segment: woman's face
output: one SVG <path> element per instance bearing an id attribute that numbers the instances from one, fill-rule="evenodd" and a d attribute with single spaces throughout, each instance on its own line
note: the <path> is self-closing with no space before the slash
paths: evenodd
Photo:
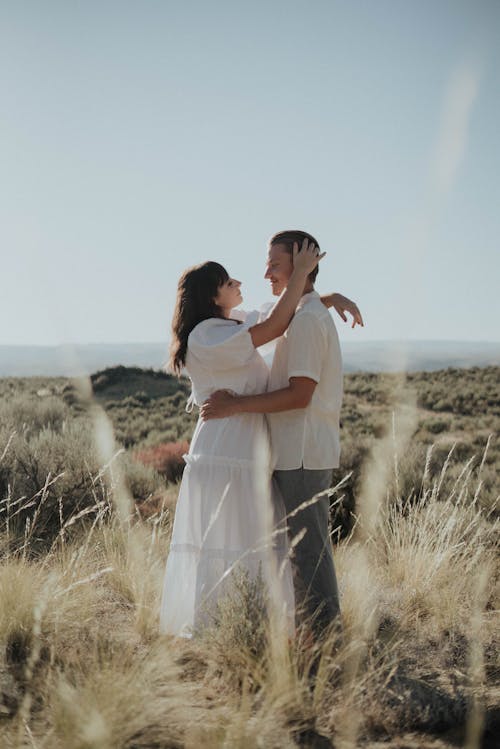
<path id="1" fill-rule="evenodd" d="M 236 307 L 241 303 L 243 299 L 240 288 L 242 283 L 234 278 L 230 278 L 220 286 L 214 301 L 221 309 L 228 311 Z"/>

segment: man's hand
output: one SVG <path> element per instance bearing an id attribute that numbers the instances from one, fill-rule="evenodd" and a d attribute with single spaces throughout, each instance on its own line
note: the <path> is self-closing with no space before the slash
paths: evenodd
<path id="1" fill-rule="evenodd" d="M 330 295 L 331 304 L 335 309 L 342 319 L 347 323 L 348 319 L 345 313 L 348 312 L 353 318 L 351 327 L 354 328 L 356 324 L 364 327 L 364 323 L 358 307 L 353 301 L 339 293 L 334 293 Z"/>
<path id="2" fill-rule="evenodd" d="M 226 390 L 216 390 L 202 405 L 200 411 L 201 418 L 205 421 L 211 419 L 224 418 L 229 417 L 237 413 L 236 408 L 236 396 L 232 391 Z"/>

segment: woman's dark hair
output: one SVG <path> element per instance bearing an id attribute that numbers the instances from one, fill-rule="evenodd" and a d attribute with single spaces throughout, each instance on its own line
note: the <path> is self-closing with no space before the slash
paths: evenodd
<path id="1" fill-rule="evenodd" d="M 213 301 L 220 287 L 229 279 L 229 275 L 223 266 L 213 261 L 209 261 L 188 269 L 183 273 L 178 283 L 176 303 L 172 323 L 172 337 L 170 349 L 169 367 L 175 374 L 179 375 L 186 359 L 188 337 L 192 330 L 201 322 L 206 319 L 223 317 L 222 309 Z"/>

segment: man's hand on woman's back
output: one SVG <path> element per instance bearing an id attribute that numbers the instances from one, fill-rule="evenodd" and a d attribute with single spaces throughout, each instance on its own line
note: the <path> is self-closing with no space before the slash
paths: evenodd
<path id="1" fill-rule="evenodd" d="M 236 408 L 236 398 L 232 391 L 222 389 L 214 392 L 202 405 L 200 411 L 200 416 L 204 421 L 212 419 L 223 418 L 229 417 L 237 413 Z"/>

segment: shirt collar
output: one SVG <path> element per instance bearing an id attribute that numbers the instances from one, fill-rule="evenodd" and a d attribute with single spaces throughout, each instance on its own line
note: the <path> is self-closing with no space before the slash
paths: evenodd
<path id="1" fill-rule="evenodd" d="M 312 299 L 318 298 L 319 300 L 320 296 L 317 291 L 313 290 L 313 291 L 307 293 L 302 296 L 297 306 L 297 310 L 303 307 L 306 303 Z"/>

